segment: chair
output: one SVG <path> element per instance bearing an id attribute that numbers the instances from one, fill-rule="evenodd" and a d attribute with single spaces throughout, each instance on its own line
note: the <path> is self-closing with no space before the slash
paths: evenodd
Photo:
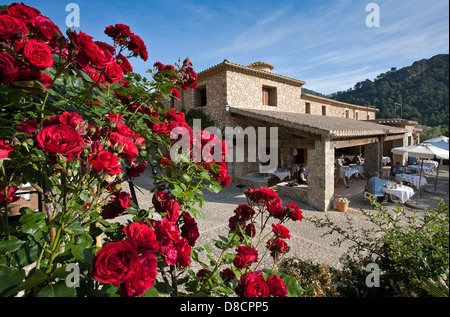
<path id="1" fill-rule="evenodd" d="M 269 178 L 268 183 L 268 187 L 272 187 L 282 182 L 280 178 L 278 176 L 274 175 L 273 175 Z"/>

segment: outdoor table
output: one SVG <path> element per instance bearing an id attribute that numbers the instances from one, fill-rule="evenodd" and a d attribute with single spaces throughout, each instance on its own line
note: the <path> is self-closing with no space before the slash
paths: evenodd
<path id="1" fill-rule="evenodd" d="M 423 162 L 423 166 L 426 167 L 431 167 L 433 169 L 437 169 L 439 165 L 439 163 L 435 161 L 431 160 L 424 160 Z"/>
<path id="2" fill-rule="evenodd" d="M 275 175 L 281 179 L 279 180 L 284 180 L 286 177 L 290 177 L 291 176 L 291 172 L 287 171 L 278 171 L 271 174 Z"/>
<path id="3" fill-rule="evenodd" d="M 364 165 L 350 164 L 350 168 L 353 168 L 357 170 L 359 175 L 362 176 L 364 172 Z"/>
<path id="4" fill-rule="evenodd" d="M 419 173 L 421 169 L 421 165 L 409 165 L 408 168 L 408 170 L 411 170 L 417 172 L 415 173 Z M 424 170 L 422 171 L 431 173 L 433 172 L 433 168 L 429 166 L 425 166 L 424 164 L 423 169 Z"/>
<path id="5" fill-rule="evenodd" d="M 388 194 L 395 196 L 401 200 L 402 204 L 403 204 L 408 200 L 414 195 L 414 190 L 410 187 L 404 185 L 396 186 L 392 184 L 390 184 L 383 188 L 383 193 Z"/>
<path id="6" fill-rule="evenodd" d="M 422 177 L 420 181 L 420 176 L 416 175 L 401 174 L 397 174 L 399 175 L 396 175 L 395 180 L 399 182 L 404 181 L 413 184 L 418 190 L 419 186 L 419 180 L 420 182 L 420 187 L 421 187 L 427 184 L 427 181 L 425 177 Z"/>
<path id="7" fill-rule="evenodd" d="M 344 174 L 346 178 L 350 179 L 352 175 L 357 174 L 358 174 L 358 170 L 354 168 L 352 168 L 344 167 Z"/>
<path id="8" fill-rule="evenodd" d="M 386 165 L 391 162 L 391 161 L 390 157 L 382 157 L 382 164 L 385 165 Z"/>

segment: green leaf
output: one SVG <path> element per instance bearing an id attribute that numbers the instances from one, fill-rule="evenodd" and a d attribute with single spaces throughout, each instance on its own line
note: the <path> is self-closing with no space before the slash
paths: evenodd
<path id="1" fill-rule="evenodd" d="M 90 251 L 83 246 L 79 245 L 72 245 L 71 248 L 72 255 L 78 260 L 83 262 L 91 264 L 94 257 Z"/>
<path id="2" fill-rule="evenodd" d="M 20 292 L 21 291 L 30 289 L 38 286 L 42 284 L 43 284 L 49 280 L 49 278 L 46 274 L 39 270 L 36 270 L 34 275 L 33 275 L 27 279 L 22 283 L 16 287 L 12 289 L 3 296 L 9 296 L 14 295 Z"/>
<path id="3" fill-rule="evenodd" d="M 297 280 L 297 279 L 289 275 L 288 275 L 285 274 L 280 276 L 283 280 L 285 284 L 288 291 L 287 297 L 297 297 L 304 292 L 304 290 L 300 285 Z"/>
<path id="4" fill-rule="evenodd" d="M 76 288 L 74 287 L 68 287 L 64 281 L 62 281 L 55 284 L 49 285 L 43 288 L 37 295 L 37 297 L 75 297 L 76 295 Z"/>
<path id="5" fill-rule="evenodd" d="M 12 238 L 14 239 L 4 241 L 0 241 L 0 254 L 4 253 L 11 252 L 18 250 L 25 242 L 16 238 Z"/>
<path id="6" fill-rule="evenodd" d="M 24 279 L 25 279 L 25 271 L 23 270 L 16 270 L 12 268 L 8 267 L 0 267 L 0 296 L 3 297 L 10 291 L 15 288 L 22 284 Z"/>
<path id="7" fill-rule="evenodd" d="M 157 287 L 153 287 L 149 288 L 144 294 L 143 297 L 159 297 L 160 294 L 159 293 L 157 289 L 155 288 Z"/>

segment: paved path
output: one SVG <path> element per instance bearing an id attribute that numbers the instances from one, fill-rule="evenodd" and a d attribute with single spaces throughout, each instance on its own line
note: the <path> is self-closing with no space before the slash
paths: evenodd
<path id="1" fill-rule="evenodd" d="M 371 225 L 361 212 L 359 208 L 369 211 L 375 209 L 362 197 L 362 190 L 354 190 L 348 212 L 344 214 L 337 211 L 320 212 L 301 202 L 295 201 L 302 211 L 305 219 L 300 222 L 289 222 L 285 225 L 290 229 L 291 239 L 287 241 L 291 248 L 286 257 L 294 257 L 304 260 L 309 259 L 316 263 L 325 264 L 340 268 L 339 258 L 343 255 L 350 244 L 345 244 L 339 248 L 331 245 L 334 238 L 321 236 L 324 231 L 317 228 L 307 219 L 314 218 L 321 218 L 327 216 L 335 222 L 345 227 L 347 217 L 353 220 L 356 226 L 360 228 L 367 228 Z M 205 190 L 204 197 L 207 202 L 202 209 L 207 219 L 198 219 L 200 237 L 196 246 L 201 246 L 206 243 L 213 246 L 212 239 L 217 239 L 219 234 L 226 236 L 228 232 L 228 221 L 238 204 L 247 203 L 244 194 L 244 189 L 238 188 L 236 184 L 232 184 L 217 195 Z M 424 189 L 434 189 L 435 174 L 428 176 L 428 184 L 421 189 L 420 203 L 429 206 L 436 206 L 436 199 L 445 199 L 448 203 L 449 183 L 449 170 L 448 165 L 442 168 L 439 175 L 438 189 L 445 192 L 445 195 L 436 195 L 428 193 Z M 151 196 L 148 192 L 152 185 L 151 174 L 147 172 L 135 181 L 140 207 L 145 209 L 151 206 Z M 387 203 L 383 205 L 389 210 L 396 207 L 398 203 Z M 262 266 L 271 267 L 272 261 L 263 261 Z M 293 201 L 285 197 L 281 197 L 284 204 Z M 125 220 L 129 216 L 122 216 L 121 221 Z M 404 207 L 409 211 L 414 212 L 412 208 Z M 424 210 L 415 210 L 420 213 Z M 261 255 L 265 250 L 260 250 Z"/>

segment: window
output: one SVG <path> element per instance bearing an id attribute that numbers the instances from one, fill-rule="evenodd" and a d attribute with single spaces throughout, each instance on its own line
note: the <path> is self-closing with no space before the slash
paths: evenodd
<path id="1" fill-rule="evenodd" d="M 306 103 L 305 106 L 305 113 L 307 114 L 311 114 L 311 105 L 310 103 Z"/>
<path id="2" fill-rule="evenodd" d="M 276 93 L 276 88 L 271 87 L 267 87 L 263 86 L 262 89 L 262 105 L 275 107 L 277 106 Z"/>
<path id="3" fill-rule="evenodd" d="M 206 88 L 202 88 L 204 89 L 198 89 L 199 95 L 199 101 L 198 106 L 201 107 L 205 107 L 207 104 L 207 92 Z"/>
<path id="4" fill-rule="evenodd" d="M 355 119 L 358 120 L 359 120 L 359 111 L 355 111 Z"/>
<path id="5" fill-rule="evenodd" d="M 323 105 L 322 108 L 322 115 L 325 116 L 327 115 L 327 109 L 325 105 Z"/>
<path id="6" fill-rule="evenodd" d="M 350 118 L 350 110 L 349 109 L 345 109 L 345 118 Z"/>

